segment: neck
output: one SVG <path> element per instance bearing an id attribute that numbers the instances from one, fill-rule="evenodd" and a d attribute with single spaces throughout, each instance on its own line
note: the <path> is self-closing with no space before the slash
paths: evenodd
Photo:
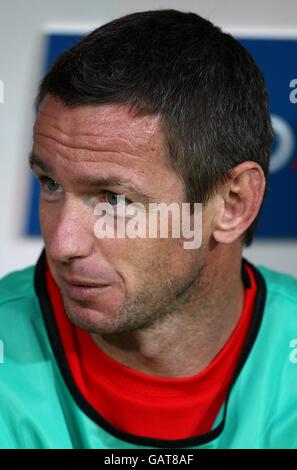
<path id="1" fill-rule="evenodd" d="M 176 312 L 156 320 L 154 324 L 142 329 L 118 334 L 102 335 L 92 334 L 93 339 L 104 352 L 119 362 L 131 368 L 143 373 L 155 376 L 174 378 L 185 377 L 194 375 L 206 368 L 228 340 L 237 324 L 243 307 L 244 295 L 244 288 L 241 278 L 241 252 L 236 258 L 238 262 L 234 263 L 234 252 L 231 258 L 215 251 L 206 266 L 195 292 L 191 297 L 191 302 L 183 307 L 182 311 Z"/>

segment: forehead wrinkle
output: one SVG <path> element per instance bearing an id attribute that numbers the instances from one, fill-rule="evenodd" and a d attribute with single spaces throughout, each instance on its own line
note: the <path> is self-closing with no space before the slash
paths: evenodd
<path id="1" fill-rule="evenodd" d="M 154 151 L 157 144 L 151 141 L 157 133 L 158 129 L 156 125 L 158 118 L 153 118 L 144 126 L 139 126 L 139 122 L 132 121 L 128 128 L 123 128 L 123 124 L 126 125 L 126 120 L 119 119 L 119 127 L 114 120 L 110 122 L 106 119 L 100 119 L 99 123 L 95 120 L 96 115 L 92 120 L 94 124 L 90 127 L 98 128 L 99 124 L 100 133 L 87 131 L 80 132 L 80 128 L 72 133 L 73 125 L 69 132 L 65 131 L 62 127 L 56 124 L 56 119 L 48 113 L 40 111 L 41 118 L 37 118 L 34 128 L 34 135 L 44 136 L 48 138 L 56 139 L 58 143 L 65 144 L 71 148 L 80 148 L 82 143 L 73 144 L 73 140 L 77 140 L 87 137 L 89 141 L 84 143 L 84 148 L 93 149 L 93 145 L 97 146 L 102 145 L 102 141 L 112 139 L 117 141 L 111 143 L 107 142 L 108 148 L 112 145 L 127 146 L 129 153 L 136 154 L 130 148 L 143 150 L 152 147 Z M 44 125 L 50 126 L 47 133 L 41 130 Z M 132 146 L 130 137 L 126 137 L 127 129 L 132 139 Z M 61 139 L 57 139 L 56 134 L 57 130 L 60 134 Z M 62 124 L 68 120 L 61 120 Z M 160 135 L 158 140 L 163 141 Z M 72 120 L 68 119 L 69 123 L 71 124 Z M 116 133 L 112 132 L 116 127 Z M 46 118 L 43 123 L 42 118 Z M 81 125 L 85 125 L 84 120 Z"/>
<path id="2" fill-rule="evenodd" d="M 98 148 L 98 146 L 92 146 L 86 145 L 82 146 L 80 145 L 66 144 L 61 142 L 56 138 L 52 136 L 45 133 L 35 133 L 36 136 L 44 137 L 49 140 L 54 142 L 58 145 L 65 148 L 66 150 L 68 149 L 84 151 L 85 150 L 98 153 L 104 153 L 117 154 L 138 160 L 141 159 L 142 155 L 136 154 L 131 153 L 116 149 L 108 148 Z M 87 160 L 86 158 L 82 158 L 81 161 L 89 161 L 100 162 L 96 156 L 94 160 Z M 77 161 L 74 159 L 72 159 L 67 156 L 60 154 L 64 158 L 72 162 Z M 151 153 L 155 153 L 155 149 L 153 148 Z"/>
<path id="3" fill-rule="evenodd" d="M 59 132 L 67 137 L 72 137 L 76 135 L 81 135 L 92 136 L 99 137 L 98 133 L 92 132 L 84 131 L 80 134 L 80 133 L 76 134 L 76 132 L 65 132 L 60 125 L 54 125 L 57 119 L 51 115 L 42 111 L 39 113 L 50 121 L 48 124 L 53 128 Z M 155 121 L 145 126 L 143 130 L 143 135 L 153 135 L 157 132 L 157 127 Z M 97 128 L 99 124 L 107 130 L 107 131 L 111 129 L 111 123 L 106 120 L 101 119 L 100 123 L 94 123 L 93 127 Z M 138 123 L 132 121 L 129 126 L 129 129 L 135 128 L 135 135 L 138 136 L 139 134 Z M 40 119 L 37 118 L 36 122 L 34 126 L 37 129 L 40 125 Z M 119 119 L 118 123 L 123 124 L 123 120 Z M 127 140 L 124 136 L 120 139 L 124 141 Z M 117 123 L 113 121 L 113 125 Z M 66 121 L 64 120 L 62 124 Z"/>
<path id="4" fill-rule="evenodd" d="M 90 148 L 88 147 L 83 147 L 79 144 L 75 145 L 68 143 L 69 140 L 73 141 L 83 137 L 91 137 L 91 141 L 93 140 L 96 145 L 98 141 L 101 145 L 103 140 L 107 138 L 104 134 L 100 135 L 93 133 L 88 132 L 82 133 L 69 134 L 63 131 L 57 126 L 50 126 L 56 130 L 67 138 L 62 140 L 56 138 L 56 133 L 51 134 L 50 132 L 43 132 L 36 130 L 35 131 L 34 135 L 48 138 L 56 141 L 56 142 L 71 148 Z M 125 144 L 127 147 L 131 148 L 131 143 L 129 139 L 120 135 L 115 136 L 117 140 L 116 144 L 121 145 Z M 146 148 L 146 145 L 140 146 L 135 145 L 135 148 L 140 148 L 142 147 Z M 111 146 L 111 144 L 109 143 L 105 145 Z M 36 126 L 37 130 L 39 126 Z M 112 138 L 115 138 L 114 134 Z M 64 144 L 63 140 L 66 142 Z"/>
<path id="5" fill-rule="evenodd" d="M 128 169 L 129 170 L 125 164 L 120 161 L 113 161 L 113 159 L 104 159 L 104 161 L 100 161 L 100 159 L 88 159 L 78 160 L 72 159 L 66 156 L 61 154 L 62 155 L 58 155 L 57 159 L 61 158 L 67 162 L 71 162 L 73 164 L 78 164 L 76 165 L 83 164 L 95 164 L 100 165 L 99 167 L 102 172 L 102 164 L 111 164 L 115 167 L 119 166 L 125 170 L 126 174 Z M 109 152 L 107 153 L 111 153 L 113 152 Z M 111 173 L 110 168 L 109 171 Z"/>

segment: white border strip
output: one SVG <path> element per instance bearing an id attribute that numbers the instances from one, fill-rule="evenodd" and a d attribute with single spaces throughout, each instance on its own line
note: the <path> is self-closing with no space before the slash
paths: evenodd
<path id="1" fill-rule="evenodd" d="M 99 20 L 97 24 L 90 24 L 64 23 L 58 24 L 60 23 L 52 24 L 51 23 L 43 25 L 43 31 L 47 33 L 68 34 L 74 34 L 87 33 L 103 25 L 109 21 L 111 20 L 109 19 L 105 19 L 107 20 L 101 20 L 100 22 Z"/>
<path id="2" fill-rule="evenodd" d="M 293 28 L 265 27 L 243 27 L 227 26 L 222 28 L 223 32 L 228 32 L 235 36 L 238 36 L 244 38 L 264 38 L 297 39 L 297 28 Z M 72 34 L 87 33 L 112 20 L 109 18 L 105 19 L 101 19 L 97 24 L 57 23 L 44 24 L 43 30 L 49 33 Z"/>
<path id="3" fill-rule="evenodd" d="M 276 27 L 268 27 L 270 28 L 265 27 L 259 28 L 261 27 L 230 27 L 232 26 L 223 28 L 223 32 L 229 32 L 233 35 L 237 37 L 246 38 L 256 38 L 279 39 L 290 39 L 295 40 L 297 37 L 297 29 L 290 28 L 288 29 Z"/>

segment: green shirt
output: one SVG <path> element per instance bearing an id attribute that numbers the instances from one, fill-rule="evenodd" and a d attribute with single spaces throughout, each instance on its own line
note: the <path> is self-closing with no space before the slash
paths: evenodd
<path id="1" fill-rule="evenodd" d="M 257 280 L 258 289 L 252 325 L 227 398 L 210 433 L 182 440 L 168 441 L 132 435 L 115 428 L 98 414 L 81 395 L 74 382 L 63 353 L 60 339 L 54 326 L 49 298 L 46 288 L 43 252 L 36 266 L 7 275 L 0 282 L 0 448 L 64 448 L 87 449 L 91 448 L 112 449 L 155 448 L 216 448 L 220 449 L 247 448 L 297 448 L 297 279 L 262 267 L 252 267 Z"/>

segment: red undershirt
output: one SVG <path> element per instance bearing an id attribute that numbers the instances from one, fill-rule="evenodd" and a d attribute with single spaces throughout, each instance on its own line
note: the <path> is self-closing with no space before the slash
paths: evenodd
<path id="1" fill-rule="evenodd" d="M 209 432 L 226 397 L 229 385 L 247 336 L 252 317 L 257 286 L 252 270 L 248 265 L 244 265 L 249 275 L 251 287 L 245 289 L 244 305 L 239 321 L 230 338 L 206 369 L 191 377 L 179 378 L 161 378 L 142 373 L 121 364 L 110 357 L 97 346 L 88 332 L 75 326 L 67 319 L 63 306 L 60 292 L 46 264 L 46 280 L 56 322 L 70 369 L 75 382 L 82 395 L 96 411 L 115 427 L 125 432 L 140 436 L 170 440 L 188 438 Z"/>

